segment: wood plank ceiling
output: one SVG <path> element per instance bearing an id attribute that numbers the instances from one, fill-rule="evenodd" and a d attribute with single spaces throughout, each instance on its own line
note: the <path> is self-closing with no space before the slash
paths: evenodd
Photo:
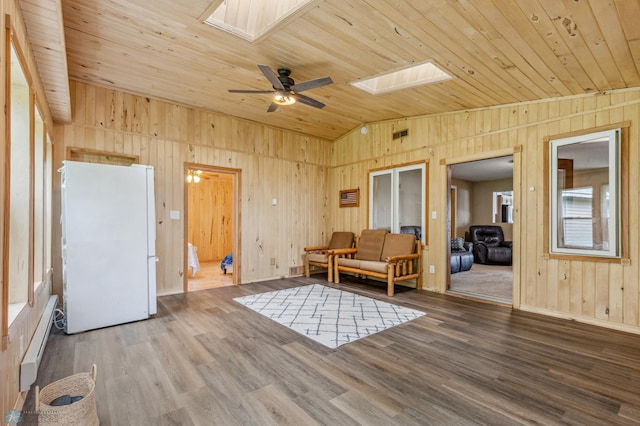
<path id="1" fill-rule="evenodd" d="M 66 0 L 62 2 L 69 78 L 215 111 L 332 140 L 342 136 L 362 123 L 637 86 L 640 82 L 640 1 L 632 0 L 320 0 L 254 43 L 202 23 L 211 9 L 211 0 Z M 335 83 L 304 93 L 327 104 L 322 110 L 299 104 L 279 108 L 273 113 L 265 112 L 272 98 L 265 94 L 229 94 L 228 89 L 271 89 L 271 85 L 255 65 L 290 68 L 296 82 L 329 75 Z M 373 96 L 354 87 L 349 83 L 401 69 L 430 60 L 455 78 L 444 82 Z"/>

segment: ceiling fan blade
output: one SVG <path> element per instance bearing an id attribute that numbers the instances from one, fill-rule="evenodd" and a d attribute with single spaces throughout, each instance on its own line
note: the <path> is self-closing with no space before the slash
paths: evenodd
<path id="1" fill-rule="evenodd" d="M 321 108 L 325 107 L 325 104 L 321 102 L 304 95 L 298 94 L 297 93 L 295 94 L 289 95 L 295 98 L 295 99 L 301 103 L 317 108 Z"/>
<path id="2" fill-rule="evenodd" d="M 227 91 L 230 93 L 248 93 L 267 94 L 274 93 L 277 91 L 271 90 L 266 91 L 264 90 L 239 90 L 231 89 Z"/>
<path id="3" fill-rule="evenodd" d="M 285 90 L 284 86 L 283 86 L 281 81 L 280 81 L 275 73 L 266 65 L 258 65 L 259 68 L 272 85 L 276 90 Z"/>
<path id="4" fill-rule="evenodd" d="M 278 107 L 278 105 L 276 103 L 272 102 L 269 106 L 267 110 L 267 112 L 274 112 Z"/>
<path id="5" fill-rule="evenodd" d="M 334 83 L 330 77 L 323 77 L 319 78 L 310 80 L 296 84 L 290 87 L 290 89 L 296 92 L 300 92 L 321 87 Z"/>

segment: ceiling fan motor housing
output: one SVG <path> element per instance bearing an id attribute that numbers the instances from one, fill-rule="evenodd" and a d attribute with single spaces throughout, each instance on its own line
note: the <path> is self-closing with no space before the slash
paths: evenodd
<path id="1" fill-rule="evenodd" d="M 294 81 L 293 79 L 289 77 L 291 72 L 289 69 L 285 68 L 278 68 L 278 79 L 287 90 L 296 83 Z"/>

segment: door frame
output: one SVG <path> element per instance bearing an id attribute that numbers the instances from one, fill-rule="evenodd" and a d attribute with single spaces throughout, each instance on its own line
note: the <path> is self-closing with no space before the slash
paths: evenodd
<path id="1" fill-rule="evenodd" d="M 241 251 L 241 206 L 240 202 L 241 186 L 241 169 L 221 167 L 197 163 L 185 162 L 183 169 L 184 194 L 183 207 L 184 214 L 183 245 L 183 292 L 188 293 L 188 228 L 189 208 L 188 204 L 189 196 L 189 184 L 186 179 L 190 170 L 200 170 L 213 173 L 228 174 L 233 176 L 232 201 L 232 238 L 233 268 L 232 281 L 234 285 L 241 284 L 241 274 L 242 264 L 240 255 Z"/>
<path id="2" fill-rule="evenodd" d="M 460 157 L 448 158 L 441 160 L 441 164 L 444 170 L 444 179 L 446 195 L 447 217 L 444 223 L 444 235 L 448 238 L 445 242 L 447 249 L 443 252 L 447 253 L 445 261 L 447 271 L 443 289 L 445 293 L 449 290 L 451 277 L 450 268 L 450 231 L 451 183 L 451 165 L 512 155 L 513 157 L 513 199 L 514 207 L 513 230 L 512 271 L 513 271 L 512 294 L 512 306 L 515 310 L 520 308 L 521 289 L 520 276 L 520 214 L 519 216 L 521 201 L 521 162 L 522 146 L 518 145 L 511 148 L 507 148 L 491 151 L 477 153 Z"/>

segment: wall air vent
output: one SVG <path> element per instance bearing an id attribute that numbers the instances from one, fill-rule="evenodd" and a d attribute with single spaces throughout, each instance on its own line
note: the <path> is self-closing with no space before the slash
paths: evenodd
<path id="1" fill-rule="evenodd" d="M 408 136 L 408 129 L 405 129 L 398 132 L 393 133 L 393 140 Z"/>

